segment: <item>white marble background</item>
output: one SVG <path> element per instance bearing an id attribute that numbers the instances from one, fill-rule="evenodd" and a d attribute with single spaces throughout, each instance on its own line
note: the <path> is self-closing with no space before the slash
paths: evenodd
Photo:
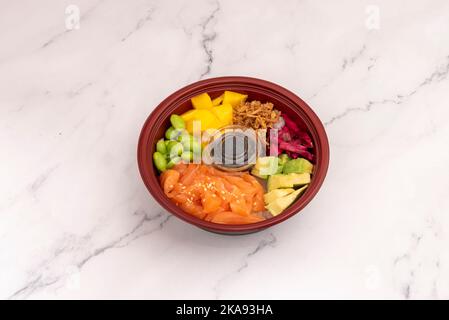
<path id="1" fill-rule="evenodd" d="M 0 298 L 157 298 L 328 298 L 449 299 L 449 4 L 448 0 L 415 1 L 330 1 L 248 1 L 76 0 L 0 1 Z M 268 230 L 248 236 L 230 237 L 207 233 L 170 216 L 155 203 L 141 182 L 136 163 L 136 143 L 141 126 L 153 107 L 174 90 L 200 79 L 226 75 L 247 75 L 266 79 L 285 86 L 307 100 L 326 125 L 331 147 L 331 165 L 322 191 L 302 213 Z M 70 3 L 80 8 L 80 28 L 71 30 L 75 11 L 64 12 Z"/>

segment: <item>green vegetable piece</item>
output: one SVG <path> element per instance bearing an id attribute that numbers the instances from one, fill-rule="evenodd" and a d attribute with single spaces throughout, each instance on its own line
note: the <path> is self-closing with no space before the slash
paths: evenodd
<path id="1" fill-rule="evenodd" d="M 293 159 L 286 162 L 283 167 L 283 172 L 284 174 L 295 173 L 312 173 L 313 169 L 313 164 L 308 161 L 308 160 L 301 158 L 296 158 L 298 159 Z"/>
<path id="2" fill-rule="evenodd" d="M 173 127 L 171 127 L 166 131 L 165 136 L 168 140 L 177 140 L 179 136 L 188 134 L 188 131 L 185 129 L 177 129 Z"/>
<path id="3" fill-rule="evenodd" d="M 186 134 L 182 133 L 178 138 L 177 140 L 182 144 L 185 151 L 191 151 L 195 154 L 197 154 L 201 153 L 201 145 L 194 137 L 189 134 Z"/>
<path id="4" fill-rule="evenodd" d="M 170 121 L 172 125 L 175 129 L 184 129 L 185 127 L 185 123 L 182 117 L 178 115 L 174 114 L 170 116 Z"/>
<path id="5" fill-rule="evenodd" d="M 185 162 L 189 162 L 193 161 L 193 152 L 189 151 L 184 151 L 181 155 L 182 160 L 187 161 Z"/>
<path id="6" fill-rule="evenodd" d="M 153 156 L 153 160 L 154 164 L 159 171 L 162 172 L 166 170 L 167 166 L 167 162 L 164 155 L 162 153 L 158 152 L 154 152 Z"/>
<path id="7" fill-rule="evenodd" d="M 173 140 L 169 140 L 167 144 L 166 143 L 167 152 L 170 153 L 171 148 L 177 144 L 178 144 L 178 142 Z"/>
<path id="8" fill-rule="evenodd" d="M 175 157 L 169 161 L 167 165 L 167 169 L 170 169 L 177 164 L 182 161 L 181 157 Z"/>
<path id="9" fill-rule="evenodd" d="M 310 183 L 310 173 L 304 173 L 300 174 L 296 173 L 291 173 L 289 174 L 279 174 L 273 175 L 269 177 L 267 183 L 267 188 L 269 192 L 275 189 L 282 188 L 296 188 L 294 187 L 305 185 Z"/>
<path id="10" fill-rule="evenodd" d="M 172 137 L 174 134 L 175 129 L 174 127 L 170 127 L 166 130 L 165 135 L 166 139 L 169 140 L 173 140 Z"/>
<path id="11" fill-rule="evenodd" d="M 267 205 L 279 198 L 283 197 L 295 191 L 295 189 L 291 188 L 286 188 L 284 189 L 275 189 L 269 192 L 264 194 L 264 201 Z"/>
<path id="12" fill-rule="evenodd" d="M 279 160 L 278 164 L 280 165 L 284 165 L 288 160 L 289 162 L 290 158 L 287 154 L 282 154 L 278 156 Z"/>
<path id="13" fill-rule="evenodd" d="M 182 134 L 178 136 L 177 141 L 181 143 L 187 142 L 190 141 L 191 137 L 191 135 L 187 133 L 188 134 Z"/>
<path id="14" fill-rule="evenodd" d="M 177 140 L 183 145 L 185 151 L 186 150 L 190 150 L 191 142 L 193 141 L 193 137 L 191 135 L 187 134 L 181 134 L 178 138 Z"/>
<path id="15" fill-rule="evenodd" d="M 261 157 L 257 158 L 256 162 L 254 167 L 259 174 L 263 176 L 265 176 L 272 175 L 276 173 L 278 169 L 278 158 L 273 156 L 268 156 L 266 157 Z"/>
<path id="16" fill-rule="evenodd" d="M 166 154 L 167 150 L 166 145 L 164 139 L 160 139 L 157 143 L 156 146 L 156 150 L 162 154 Z"/>
<path id="17" fill-rule="evenodd" d="M 279 214 L 291 205 L 305 190 L 308 186 L 309 185 L 306 185 L 301 188 L 285 196 L 278 198 L 267 205 L 266 208 L 273 216 L 275 216 Z"/>
<path id="18" fill-rule="evenodd" d="M 279 166 L 278 167 L 276 173 L 277 174 L 281 174 L 283 171 L 283 166 L 281 165 Z"/>
<path id="19" fill-rule="evenodd" d="M 167 150 L 169 154 L 171 159 L 172 159 L 177 156 L 180 156 L 184 150 L 182 144 L 176 141 L 170 141 L 170 142 L 167 146 Z"/>
<path id="20" fill-rule="evenodd" d="M 258 177 L 262 179 L 267 179 L 268 177 L 268 175 L 264 175 L 260 173 L 259 169 L 255 167 L 253 167 L 251 171 L 251 174 Z"/>
<path id="21" fill-rule="evenodd" d="M 200 154 L 201 152 L 201 145 L 198 141 L 193 139 L 192 141 L 190 150 L 195 154 Z"/>

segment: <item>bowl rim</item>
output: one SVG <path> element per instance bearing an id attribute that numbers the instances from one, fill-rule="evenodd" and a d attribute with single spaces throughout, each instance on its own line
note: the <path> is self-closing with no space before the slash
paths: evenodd
<path id="1" fill-rule="evenodd" d="M 328 139 L 323 124 L 309 105 L 298 96 L 280 85 L 261 79 L 243 76 L 226 76 L 201 80 L 188 85 L 174 92 L 157 105 L 144 122 L 139 136 L 137 152 L 138 167 L 142 179 L 146 187 L 155 200 L 166 210 L 184 221 L 206 230 L 221 233 L 234 233 L 232 234 L 255 232 L 280 223 L 298 213 L 315 197 L 322 185 L 328 170 L 330 153 Z M 209 90 L 226 88 L 226 85 L 234 87 L 250 88 L 254 90 L 259 90 L 263 94 L 270 94 L 288 102 L 292 110 L 302 118 L 311 134 L 315 144 L 316 152 L 316 160 L 313 178 L 306 191 L 297 201 L 277 216 L 256 223 L 235 225 L 225 224 L 219 224 L 202 220 L 185 212 L 168 199 L 160 186 L 158 177 L 151 160 L 151 154 L 154 149 L 150 142 L 155 125 L 159 124 L 171 114 L 171 109 L 175 109 L 183 102 L 200 92 L 205 92 Z"/>

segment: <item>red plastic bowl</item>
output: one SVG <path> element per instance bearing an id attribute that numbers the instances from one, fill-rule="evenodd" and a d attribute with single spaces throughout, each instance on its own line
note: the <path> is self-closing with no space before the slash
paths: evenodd
<path id="1" fill-rule="evenodd" d="M 327 136 L 320 120 L 308 105 L 295 94 L 280 86 L 270 82 L 254 78 L 244 77 L 219 77 L 196 82 L 177 91 L 168 97 L 157 106 L 143 125 L 138 144 L 138 164 L 141 176 L 148 190 L 161 206 L 179 218 L 200 228 L 214 232 L 228 234 L 244 234 L 259 231 L 284 221 L 302 210 L 315 196 L 323 183 L 327 172 L 329 161 L 329 148 Z M 277 109 L 294 117 L 302 119 L 301 125 L 310 135 L 314 143 L 316 161 L 311 183 L 304 194 L 292 205 L 277 216 L 254 224 L 236 225 L 217 224 L 199 219 L 183 211 L 167 198 L 159 184 L 158 173 L 152 163 L 152 155 L 155 150 L 155 143 L 162 137 L 169 126 L 169 118 L 172 113 L 181 114 L 191 108 L 190 98 L 200 93 L 208 92 L 212 99 L 222 94 L 225 90 L 229 90 L 247 94 L 249 100 L 259 100 L 263 102 L 272 102 Z"/>

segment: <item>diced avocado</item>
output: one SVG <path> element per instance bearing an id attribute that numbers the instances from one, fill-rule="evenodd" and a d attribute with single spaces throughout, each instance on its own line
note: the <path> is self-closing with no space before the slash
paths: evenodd
<path id="1" fill-rule="evenodd" d="M 293 159 L 286 162 L 283 167 L 283 172 L 284 174 L 295 173 L 312 173 L 313 169 L 313 164 L 308 161 L 308 160 L 301 158 L 296 158 L 298 159 Z"/>
<path id="2" fill-rule="evenodd" d="M 290 158 L 287 154 L 284 153 L 284 154 L 279 155 L 278 160 L 279 158 L 279 165 L 284 165 L 288 160 L 289 162 Z"/>
<path id="3" fill-rule="evenodd" d="M 285 189 L 276 189 L 264 194 L 264 200 L 265 204 L 268 204 L 274 201 L 279 198 L 283 197 L 295 191 L 293 188 L 287 188 Z"/>
<path id="4" fill-rule="evenodd" d="M 266 157 L 261 157 L 257 158 L 254 168 L 259 174 L 259 175 L 263 175 L 266 176 L 271 175 L 277 173 L 278 169 L 278 158 L 273 156 L 268 156 Z"/>
<path id="5" fill-rule="evenodd" d="M 273 168 L 268 169 L 264 168 L 261 169 L 254 166 L 251 172 L 251 174 L 265 180 L 271 175 L 276 174 L 281 174 L 283 170 L 283 167 L 281 166 L 273 167 L 277 169 L 274 171 L 272 170 Z M 268 174 L 262 174 L 261 171 L 262 170 Z"/>
<path id="6" fill-rule="evenodd" d="M 308 186 L 307 185 L 283 197 L 277 199 L 267 205 L 266 208 L 273 216 L 275 216 L 279 214 L 292 204 L 297 198 L 300 194 L 301 195 Z"/>
<path id="7" fill-rule="evenodd" d="M 289 174 L 279 174 L 273 175 L 268 178 L 267 186 L 269 191 L 280 188 L 292 188 L 310 183 L 310 173 L 304 173 L 300 174 L 296 173 L 291 173 Z"/>
<path id="8" fill-rule="evenodd" d="M 252 171 L 251 169 L 251 174 L 258 177 L 262 179 L 267 179 L 268 177 L 268 175 L 262 175 L 259 170 L 255 167 L 253 167 Z"/>
<path id="9" fill-rule="evenodd" d="M 258 157 L 256 161 L 255 167 L 259 169 L 262 168 L 269 168 L 270 166 L 274 166 L 278 164 L 278 160 L 277 157 L 271 156 L 267 156 L 265 157 Z"/>

